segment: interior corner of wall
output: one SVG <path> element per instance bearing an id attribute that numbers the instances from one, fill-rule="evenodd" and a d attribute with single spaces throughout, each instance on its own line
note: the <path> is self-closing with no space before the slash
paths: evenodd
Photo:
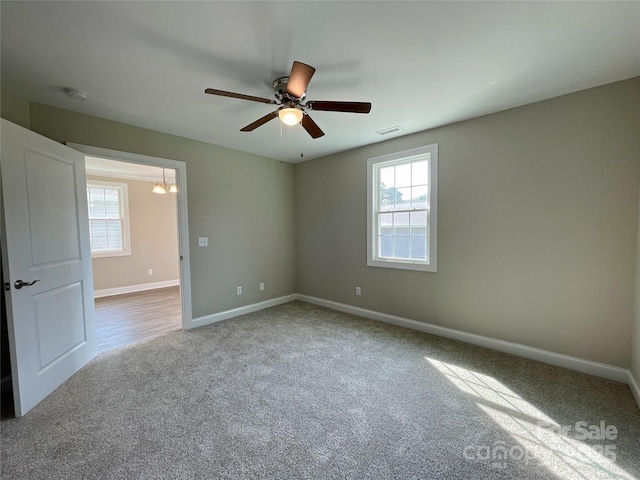
<path id="1" fill-rule="evenodd" d="M 0 116 L 9 121 L 25 128 L 30 129 L 30 103 L 27 99 L 14 94 L 5 90 L 0 90 Z"/>

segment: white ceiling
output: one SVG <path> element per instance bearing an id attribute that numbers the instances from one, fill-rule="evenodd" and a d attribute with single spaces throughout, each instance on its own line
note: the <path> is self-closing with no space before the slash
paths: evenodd
<path id="1" fill-rule="evenodd" d="M 96 176 L 118 178 L 156 182 L 163 179 L 163 168 L 159 167 L 119 161 L 88 156 L 85 156 L 85 162 L 86 174 Z M 175 169 L 165 168 L 164 173 L 166 181 L 172 180 L 175 184 Z"/>
<path id="2" fill-rule="evenodd" d="M 104 1 L 70 2 L 20 2 L 0 1 L 2 88 L 33 101 L 278 159 L 299 162 L 301 143 L 306 160 L 407 134 L 640 75 L 640 2 L 328 2 L 182 2 L 126 2 Z M 327 135 L 313 141 L 300 127 L 284 127 L 281 147 L 280 124 L 276 119 L 248 134 L 238 130 L 274 109 L 271 105 L 203 94 L 207 87 L 272 98 L 271 82 L 277 77 L 288 74 L 294 59 L 318 68 L 308 90 L 308 100 L 372 101 L 370 115 L 312 111 L 312 117 Z M 62 87 L 75 87 L 87 93 L 87 101 L 72 100 L 62 93 Z M 402 131 L 383 137 L 374 132 L 398 125 Z"/>

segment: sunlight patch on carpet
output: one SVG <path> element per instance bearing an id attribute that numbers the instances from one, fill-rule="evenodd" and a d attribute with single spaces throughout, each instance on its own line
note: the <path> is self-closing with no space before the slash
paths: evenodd
<path id="1" fill-rule="evenodd" d="M 551 472 L 560 479 L 624 479 L 634 480 L 632 476 L 616 464 L 616 448 L 615 443 L 618 433 L 617 427 L 602 420 L 596 425 L 579 419 L 574 425 L 560 425 L 493 377 L 426 357 L 424 358 L 459 389 L 466 394 L 476 398 L 476 405 L 515 440 L 517 444 L 499 440 L 490 445 L 466 445 L 462 453 L 465 459 L 472 462 L 489 462 L 495 469 L 508 469 L 510 464 L 521 462 L 528 464 L 537 463 Z M 594 443 L 586 443 L 580 440 L 588 440 Z"/>

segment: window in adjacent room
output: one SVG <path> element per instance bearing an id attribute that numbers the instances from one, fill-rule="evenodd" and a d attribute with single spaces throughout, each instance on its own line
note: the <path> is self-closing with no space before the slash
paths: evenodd
<path id="1" fill-rule="evenodd" d="M 380 267 L 436 272 L 437 200 L 437 177 L 438 145 L 434 144 L 405 151 L 367 159 L 368 197 L 368 256 L 367 265 Z"/>
<path id="2" fill-rule="evenodd" d="M 90 242 L 92 257 L 104 257 L 130 255 L 127 185 L 123 183 L 106 182 L 90 180 L 87 185 Z"/>

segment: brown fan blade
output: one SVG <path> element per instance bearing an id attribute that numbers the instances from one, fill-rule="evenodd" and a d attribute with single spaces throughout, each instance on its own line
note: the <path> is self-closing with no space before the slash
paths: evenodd
<path id="1" fill-rule="evenodd" d="M 215 95 L 228 97 L 247 100 L 263 103 L 270 104 L 276 104 L 278 103 L 274 100 L 253 96 L 241 94 L 225 91 L 215 89 L 207 88 L 204 93 Z"/>
<path id="2" fill-rule="evenodd" d="M 355 113 L 369 113 L 371 109 L 371 103 L 367 102 L 346 102 L 324 101 L 309 101 L 304 106 L 317 111 L 331 111 Z"/>
<path id="3" fill-rule="evenodd" d="M 304 95 L 311 79 L 315 72 L 315 68 L 300 62 L 294 61 L 289 78 L 287 86 L 286 93 L 293 97 L 300 98 Z"/>
<path id="4" fill-rule="evenodd" d="M 278 112 L 275 111 L 268 114 L 248 125 L 239 131 L 248 132 L 252 131 L 278 116 Z"/>
<path id="5" fill-rule="evenodd" d="M 305 113 L 302 119 L 301 124 L 303 128 L 304 128 L 311 137 L 315 139 L 325 135 L 318 125 L 312 120 L 310 116 Z"/>

